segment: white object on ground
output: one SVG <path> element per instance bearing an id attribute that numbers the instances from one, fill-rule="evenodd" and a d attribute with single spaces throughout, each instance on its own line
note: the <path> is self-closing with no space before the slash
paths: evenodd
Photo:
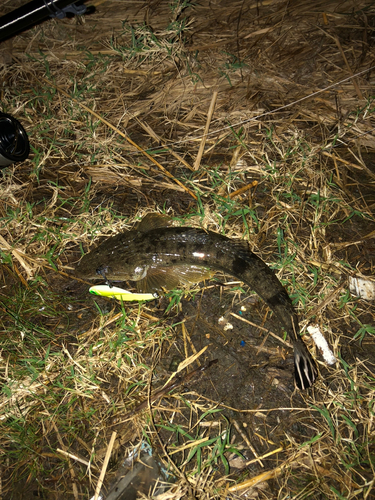
<path id="1" fill-rule="evenodd" d="M 349 289 L 352 294 L 369 301 L 375 299 L 375 282 L 369 279 L 358 277 L 349 277 Z"/>
<path id="2" fill-rule="evenodd" d="M 335 364 L 337 360 L 329 346 L 325 338 L 317 325 L 308 325 L 307 330 L 313 339 L 318 348 L 321 350 L 323 357 L 327 364 L 331 365 Z"/>

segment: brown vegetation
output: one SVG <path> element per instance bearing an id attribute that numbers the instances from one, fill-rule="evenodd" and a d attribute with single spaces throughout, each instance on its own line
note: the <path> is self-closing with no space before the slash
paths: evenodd
<path id="1" fill-rule="evenodd" d="M 28 160 L 4 169 L 0 185 L 0 360 L 2 391 L 0 399 L 0 497 L 5 498 L 92 498 L 101 472 L 107 489 L 125 457 L 142 442 L 149 442 L 155 457 L 169 469 L 176 482 L 160 499 L 292 498 L 367 499 L 374 497 L 374 329 L 372 302 L 351 294 L 348 279 L 356 276 L 373 281 L 375 223 L 374 43 L 375 5 L 371 0 L 291 1 L 280 0 L 189 3 L 185 2 L 92 0 L 96 12 L 79 18 L 47 21 L 0 45 L 1 109 L 19 119 L 27 130 L 33 151 Z M 319 365 L 320 377 L 312 390 L 303 394 L 293 389 L 291 350 L 264 304 L 224 275 L 181 292 L 173 291 L 157 303 L 130 304 L 88 295 L 88 285 L 75 279 L 73 270 L 83 251 L 88 251 L 99 239 L 129 228 L 146 213 L 154 211 L 169 213 L 179 223 L 205 227 L 234 238 L 243 238 L 276 272 L 296 304 L 304 333 L 311 323 L 320 327 L 338 361 L 329 367 L 308 333 L 306 342 Z M 171 360 L 187 365 L 171 379 Z M 2 14 L 14 9 L 17 2 L 4 1 Z M 178 376 L 178 383 L 157 393 Z"/>

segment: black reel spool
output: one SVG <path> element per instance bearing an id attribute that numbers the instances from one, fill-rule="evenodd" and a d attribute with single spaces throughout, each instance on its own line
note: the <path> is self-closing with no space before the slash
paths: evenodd
<path id="1" fill-rule="evenodd" d="M 25 130 L 18 120 L 8 114 L 0 112 L 0 169 L 8 166 L 13 163 L 23 161 L 28 157 L 30 150 L 29 140 Z"/>

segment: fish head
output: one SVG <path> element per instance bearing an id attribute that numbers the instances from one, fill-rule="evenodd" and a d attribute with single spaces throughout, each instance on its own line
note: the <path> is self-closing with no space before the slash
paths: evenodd
<path id="1" fill-rule="evenodd" d="M 94 279 L 99 277 L 100 275 L 108 279 L 117 281 L 128 280 L 137 281 L 141 279 L 147 274 L 148 265 L 139 262 L 139 256 L 134 248 L 134 239 L 136 235 L 136 231 L 129 231 L 106 240 L 81 258 L 75 269 L 75 275 L 82 279 Z"/>

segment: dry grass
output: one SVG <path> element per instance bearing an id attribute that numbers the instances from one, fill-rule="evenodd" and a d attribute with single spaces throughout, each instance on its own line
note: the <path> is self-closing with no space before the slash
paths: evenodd
<path id="1" fill-rule="evenodd" d="M 217 2 L 198 5 L 97 1 L 97 12 L 80 20 L 48 21 L 0 46 L 1 105 L 25 125 L 33 148 L 29 160 L 4 170 L 0 188 L 0 318 L 1 332 L 0 369 L 3 392 L 0 398 L 0 497 L 5 498 L 88 498 L 93 497 L 113 431 L 117 432 L 103 484 L 108 485 L 122 461 L 141 442 L 147 442 L 177 481 L 160 499 L 292 498 L 367 499 L 374 497 L 374 324 L 372 304 L 349 294 L 348 276 L 373 277 L 374 247 L 374 57 L 373 38 L 375 7 L 371 1 L 279 2 Z M 170 213 L 178 222 L 224 232 L 228 237 L 248 239 L 252 248 L 275 270 L 298 307 L 303 329 L 312 322 L 320 326 L 339 361 L 329 368 L 308 338 L 322 375 L 310 393 L 297 395 L 276 369 L 262 403 L 256 387 L 239 387 L 236 405 L 222 393 L 213 366 L 189 379 L 188 373 L 206 365 L 210 355 L 229 334 L 207 318 L 203 299 L 219 287 L 198 285 L 183 293 L 173 292 L 160 304 L 125 305 L 88 297 L 86 285 L 74 279 L 70 269 L 98 238 L 126 230 L 145 213 L 157 210 Z M 210 348 L 184 371 L 174 392 L 151 398 L 171 378 L 165 362 L 177 348 L 183 360 L 200 350 L 192 339 L 201 323 L 209 334 Z M 225 286 L 212 298 L 226 305 L 225 323 L 236 321 L 230 305 L 239 308 L 247 296 L 238 286 Z M 277 368 L 288 356 L 282 343 L 275 348 L 262 345 Z M 214 93 L 218 92 L 202 158 L 196 163 Z M 258 318 L 248 317 L 262 326 L 269 312 L 260 304 Z M 190 323 L 182 320 L 192 302 L 196 310 Z M 168 301 L 173 314 L 163 315 Z M 3 10 L 13 8 L 13 2 L 5 2 Z M 228 369 L 218 362 L 225 378 Z"/>

